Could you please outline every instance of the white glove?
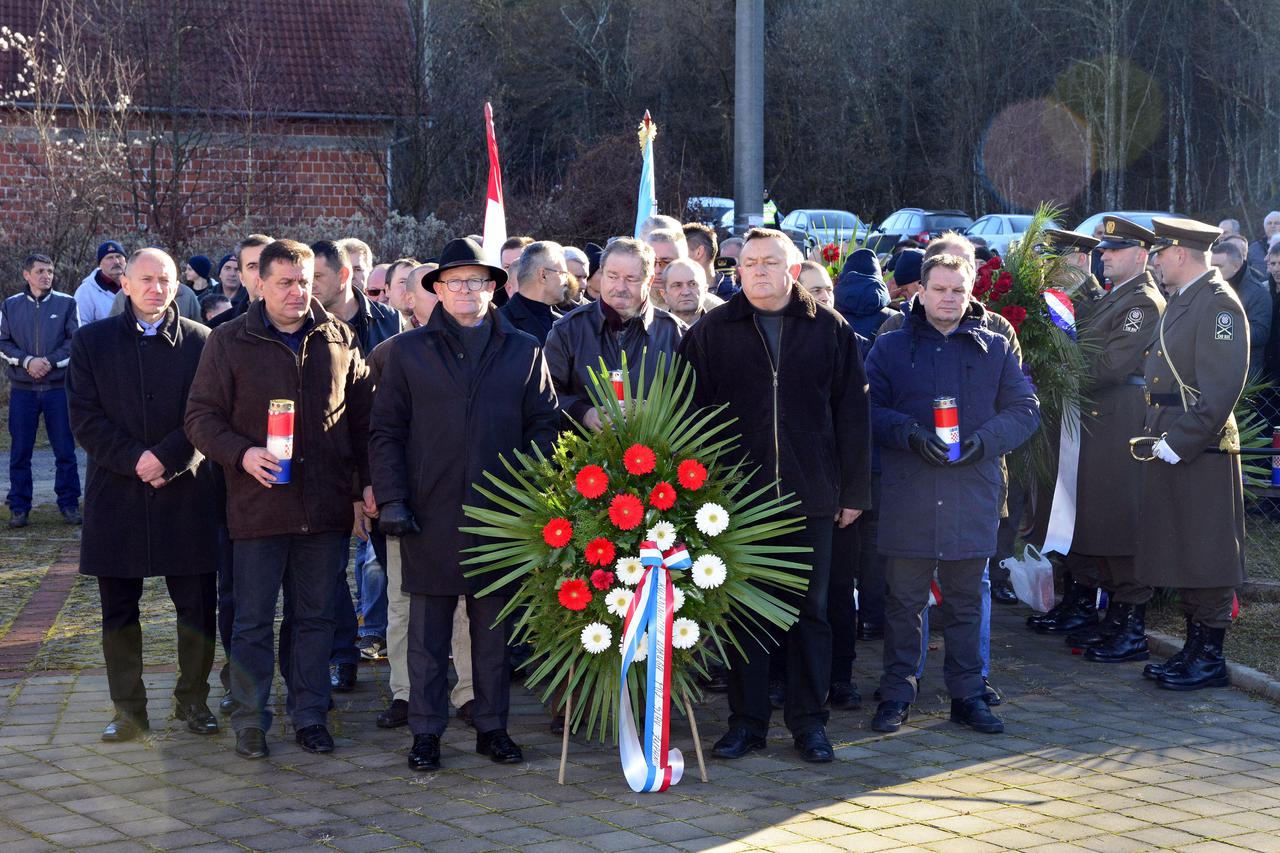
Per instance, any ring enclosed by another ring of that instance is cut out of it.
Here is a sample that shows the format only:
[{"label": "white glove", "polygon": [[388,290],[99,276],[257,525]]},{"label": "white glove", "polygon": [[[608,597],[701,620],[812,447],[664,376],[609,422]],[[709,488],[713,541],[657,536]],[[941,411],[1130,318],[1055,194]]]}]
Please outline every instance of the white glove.
[{"label": "white glove", "polygon": [[1170,464],[1177,464],[1182,459],[1173,451],[1164,438],[1161,438],[1153,447],[1153,452],[1154,456]]}]

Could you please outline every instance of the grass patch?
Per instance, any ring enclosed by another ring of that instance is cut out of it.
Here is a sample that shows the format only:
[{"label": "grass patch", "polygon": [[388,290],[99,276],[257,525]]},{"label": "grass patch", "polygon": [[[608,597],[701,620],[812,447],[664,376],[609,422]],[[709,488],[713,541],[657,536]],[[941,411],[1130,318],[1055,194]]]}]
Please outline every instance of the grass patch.
[{"label": "grass patch", "polygon": [[[74,670],[104,666],[101,643],[101,611],[97,578],[83,575],[78,577],[65,604],[30,667],[30,671],[51,670]],[[140,618],[143,634],[143,659],[145,664],[176,664],[176,615],[163,577],[145,578],[140,608]]]},{"label": "grass patch", "polygon": [[[1245,600],[1235,623],[1226,635],[1225,652],[1228,660],[1240,663],[1266,673],[1273,678],[1280,679],[1280,602]],[[1181,609],[1177,601],[1163,600],[1152,605],[1148,612],[1147,626],[1179,639],[1184,636],[1185,624]]]},{"label": "grass patch", "polygon": [[25,528],[15,529],[0,526],[0,639],[7,634],[17,616],[35,592],[49,567],[63,548],[78,542],[78,529],[65,525],[55,507],[43,506],[32,509],[31,525]]}]

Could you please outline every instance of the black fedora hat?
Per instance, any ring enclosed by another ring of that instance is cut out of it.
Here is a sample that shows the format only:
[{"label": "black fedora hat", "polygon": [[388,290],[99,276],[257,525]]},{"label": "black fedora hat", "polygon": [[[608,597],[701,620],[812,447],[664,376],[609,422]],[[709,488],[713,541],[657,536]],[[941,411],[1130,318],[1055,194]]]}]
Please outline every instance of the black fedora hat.
[{"label": "black fedora hat", "polygon": [[465,266],[481,266],[488,270],[490,276],[496,283],[496,287],[502,287],[507,282],[508,274],[500,267],[489,264],[484,257],[481,246],[470,238],[457,238],[446,244],[439,258],[439,267],[423,276],[422,285],[425,289],[433,287],[441,274],[448,269]]}]

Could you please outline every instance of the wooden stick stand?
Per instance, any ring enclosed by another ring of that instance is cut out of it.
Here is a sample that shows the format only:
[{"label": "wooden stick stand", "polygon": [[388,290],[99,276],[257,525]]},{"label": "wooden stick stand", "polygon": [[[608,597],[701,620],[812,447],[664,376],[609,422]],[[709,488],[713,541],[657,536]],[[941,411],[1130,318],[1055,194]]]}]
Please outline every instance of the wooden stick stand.
[{"label": "wooden stick stand", "polygon": [[[705,783],[708,779],[699,732],[691,701],[688,693],[684,692],[681,697],[690,726],[701,781]],[[558,777],[558,783],[564,785],[565,778],[573,708],[573,691],[566,692],[564,712],[565,720]],[[574,671],[571,664],[567,683],[573,684]]]}]

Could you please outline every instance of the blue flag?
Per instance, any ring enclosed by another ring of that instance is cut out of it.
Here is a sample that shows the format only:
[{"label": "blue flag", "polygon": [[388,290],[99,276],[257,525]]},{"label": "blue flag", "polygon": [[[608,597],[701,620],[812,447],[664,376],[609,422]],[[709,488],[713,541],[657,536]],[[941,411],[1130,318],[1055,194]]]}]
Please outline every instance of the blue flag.
[{"label": "blue flag", "polygon": [[647,110],[638,132],[639,140],[642,152],[642,170],[639,185],[634,237],[640,238],[643,221],[657,213],[653,155],[653,140],[657,133],[656,125]]}]

